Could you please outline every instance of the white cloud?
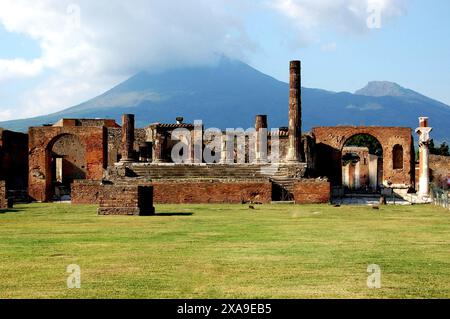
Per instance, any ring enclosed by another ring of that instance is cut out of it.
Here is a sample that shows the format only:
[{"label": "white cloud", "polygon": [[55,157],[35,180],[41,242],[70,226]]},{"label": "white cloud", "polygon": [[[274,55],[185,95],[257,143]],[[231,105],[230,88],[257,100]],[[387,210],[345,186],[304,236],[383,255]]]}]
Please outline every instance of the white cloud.
[{"label": "white cloud", "polygon": [[334,30],[338,32],[359,34],[364,33],[369,31],[367,22],[371,15],[379,13],[382,25],[391,19],[405,14],[409,0],[272,0],[267,4],[289,19],[296,28],[296,46],[303,46],[313,43],[320,42],[320,32],[326,29]]},{"label": "white cloud", "polygon": [[71,0],[0,0],[0,20],[8,31],[27,34],[39,42],[43,52],[42,58],[45,67],[59,69],[66,75],[97,74],[124,74],[150,67],[170,67],[182,64],[196,64],[213,59],[215,51],[233,56],[242,57],[251,45],[240,22],[227,13],[225,0],[157,1],[139,0],[127,1],[95,0],[80,0],[75,2]]},{"label": "white cloud", "polygon": [[13,113],[11,109],[6,109],[4,110],[0,110],[0,120],[8,120],[13,118]]},{"label": "white cloud", "polygon": [[[146,69],[152,71],[185,65],[195,65],[213,62],[218,53],[244,60],[258,48],[249,37],[245,30],[246,14],[269,8],[295,25],[302,39],[314,38],[318,28],[328,27],[346,30],[360,27],[365,18],[367,1],[376,1],[381,5],[386,16],[391,17],[404,13],[403,0],[271,0],[269,6],[264,1],[243,3],[224,0],[136,0],[130,1],[112,0],[0,0],[0,22],[7,31],[22,34],[35,40],[40,46],[42,55],[30,61],[22,59],[0,60],[0,82],[8,80],[33,77],[48,73],[52,74],[32,91],[25,93],[21,99],[23,108],[18,107],[13,117],[33,116],[55,111],[77,104],[102,92],[136,72]],[[337,47],[332,43],[322,49],[333,50]]]},{"label": "white cloud", "polygon": [[219,52],[237,58],[242,58],[255,47],[248,38],[240,20],[230,14],[225,0],[158,1],[138,0],[128,1],[112,0],[0,0],[0,22],[7,31],[27,35],[39,43],[43,56],[31,61],[20,59],[0,60],[0,81],[36,76],[47,70],[51,71],[52,77],[24,96],[22,100],[26,109],[21,116],[34,115],[56,110],[78,103],[89,94],[95,94],[107,89],[119,79],[123,79],[142,69],[156,70],[186,65],[194,65],[214,62]]},{"label": "white cloud", "polygon": [[4,59],[0,59],[0,81],[12,79],[20,77],[33,77],[39,75],[42,71],[44,67],[43,60],[37,59],[31,61],[27,61],[23,59],[9,59],[11,60]]}]

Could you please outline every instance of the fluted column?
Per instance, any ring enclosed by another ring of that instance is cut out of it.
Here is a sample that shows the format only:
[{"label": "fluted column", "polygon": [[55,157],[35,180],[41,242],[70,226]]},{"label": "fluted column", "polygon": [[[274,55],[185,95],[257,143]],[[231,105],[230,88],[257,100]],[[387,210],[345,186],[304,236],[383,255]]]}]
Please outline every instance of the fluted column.
[{"label": "fluted column", "polygon": [[163,155],[164,141],[164,137],[160,132],[156,132],[153,147],[153,162],[156,163],[162,163],[163,161]]}]

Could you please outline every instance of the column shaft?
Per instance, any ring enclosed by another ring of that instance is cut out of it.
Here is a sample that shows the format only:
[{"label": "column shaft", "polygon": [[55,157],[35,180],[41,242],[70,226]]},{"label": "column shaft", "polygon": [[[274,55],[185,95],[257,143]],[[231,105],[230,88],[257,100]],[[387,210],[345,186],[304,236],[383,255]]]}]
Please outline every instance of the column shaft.
[{"label": "column shaft", "polygon": [[122,116],[122,157],[121,162],[134,162],[134,142],[135,136],[134,132],[135,128],[135,116],[132,114],[126,114]]},{"label": "column shaft", "polygon": [[290,61],[290,85],[289,108],[289,147],[287,159],[290,162],[299,162],[301,158],[301,123],[302,119],[301,108],[301,61]]}]

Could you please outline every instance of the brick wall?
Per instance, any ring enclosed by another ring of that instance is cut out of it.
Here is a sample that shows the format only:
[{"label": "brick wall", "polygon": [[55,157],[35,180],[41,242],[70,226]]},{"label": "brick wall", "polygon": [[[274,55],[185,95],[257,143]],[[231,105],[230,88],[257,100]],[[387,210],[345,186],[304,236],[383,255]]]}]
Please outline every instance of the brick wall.
[{"label": "brick wall", "polygon": [[8,190],[26,190],[28,182],[28,135],[26,134],[0,129],[0,180],[4,180]]},{"label": "brick wall", "polygon": [[[377,139],[383,149],[383,160],[382,164],[383,170],[383,175],[382,180],[391,182],[398,187],[408,187],[414,184],[415,167],[414,169],[415,157],[412,133],[411,128],[393,127],[367,127],[345,126],[337,126],[335,127],[319,127],[313,128],[312,132],[316,139],[317,151],[317,176],[327,176],[334,185],[342,185],[341,156],[341,152],[349,138],[353,136],[362,134],[369,135]],[[396,145],[402,146],[403,150],[403,169],[394,169],[393,150]]]},{"label": "brick wall", "polygon": [[[121,140],[121,135],[122,131],[121,128],[108,128],[107,130],[108,156],[107,154],[108,159],[107,160],[108,166],[112,166],[120,160],[121,154],[123,150],[123,144]],[[138,158],[138,153],[139,147],[142,143],[147,142],[147,133],[145,129],[135,129],[135,134],[134,149],[136,153],[136,161]]]},{"label": "brick wall", "polygon": [[98,210],[98,215],[134,215],[145,216],[152,215],[155,213],[153,205],[153,188],[150,186],[128,186],[104,185],[102,194],[100,197],[100,206]]},{"label": "brick wall", "polygon": [[443,179],[450,176],[450,157],[434,155],[430,155],[429,162],[431,172],[432,182],[434,182],[437,184],[441,183]]},{"label": "brick wall", "polygon": [[254,202],[269,203],[272,199],[272,183],[268,181],[266,182],[226,182],[214,181],[212,182],[156,182],[151,184],[154,186],[154,199],[155,203],[163,204],[176,203],[195,203],[199,204],[216,203],[229,203]]},{"label": "brick wall", "polygon": [[[254,182],[222,182],[218,181],[204,182],[189,181],[184,182],[166,181],[161,181],[147,184],[154,187],[154,203],[161,204],[170,204],[183,203],[187,204],[194,203],[198,204],[217,203],[230,203],[253,202],[270,203],[272,199],[272,183],[268,181]],[[104,190],[99,181],[76,181],[72,186],[72,204],[98,204]],[[130,181],[130,183],[138,183],[138,181]]]},{"label": "brick wall", "polygon": [[97,180],[103,178],[103,171],[106,167],[106,152],[107,148],[106,131],[103,127],[31,127],[29,130],[29,194],[32,199],[38,201],[48,201],[52,198],[53,192],[52,184],[53,176],[52,176],[50,151],[58,140],[65,136],[70,135],[79,140],[83,146],[86,179]]},{"label": "brick wall", "polygon": [[305,180],[303,181],[299,181],[294,184],[294,197],[296,204],[314,204],[329,203],[331,194],[331,186],[330,182],[321,180]]},{"label": "brick wall", "polygon": [[0,181],[0,209],[6,209],[7,207],[6,193],[6,189],[5,182],[4,181]]},{"label": "brick wall", "polygon": [[101,185],[101,181],[83,180],[76,180],[71,186],[71,198],[72,204],[99,204],[101,196],[103,192],[103,186]]}]

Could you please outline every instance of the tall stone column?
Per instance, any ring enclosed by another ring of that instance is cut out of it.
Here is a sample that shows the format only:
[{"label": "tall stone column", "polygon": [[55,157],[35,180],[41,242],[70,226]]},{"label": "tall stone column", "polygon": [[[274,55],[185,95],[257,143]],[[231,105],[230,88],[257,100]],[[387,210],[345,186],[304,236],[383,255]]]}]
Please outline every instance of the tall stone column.
[{"label": "tall stone column", "polygon": [[428,126],[428,117],[422,117],[418,119],[420,124],[416,131],[419,136],[419,188],[418,195],[424,197],[429,196],[430,189],[429,185],[430,181],[429,170],[429,155],[430,133],[432,130],[432,128]]},{"label": "tall stone column", "polygon": [[267,130],[268,126],[267,119],[267,115],[257,115],[255,123],[256,137],[255,142],[255,163],[263,163],[267,162]]},{"label": "tall stone column", "polygon": [[124,114],[122,117],[122,155],[121,162],[127,163],[134,162],[134,142],[135,136],[134,132],[135,128],[135,116],[132,114]]},{"label": "tall stone column", "polygon": [[290,61],[290,85],[289,108],[289,145],[287,159],[288,162],[299,162],[301,158],[301,123],[302,119],[301,108],[301,61]]}]

